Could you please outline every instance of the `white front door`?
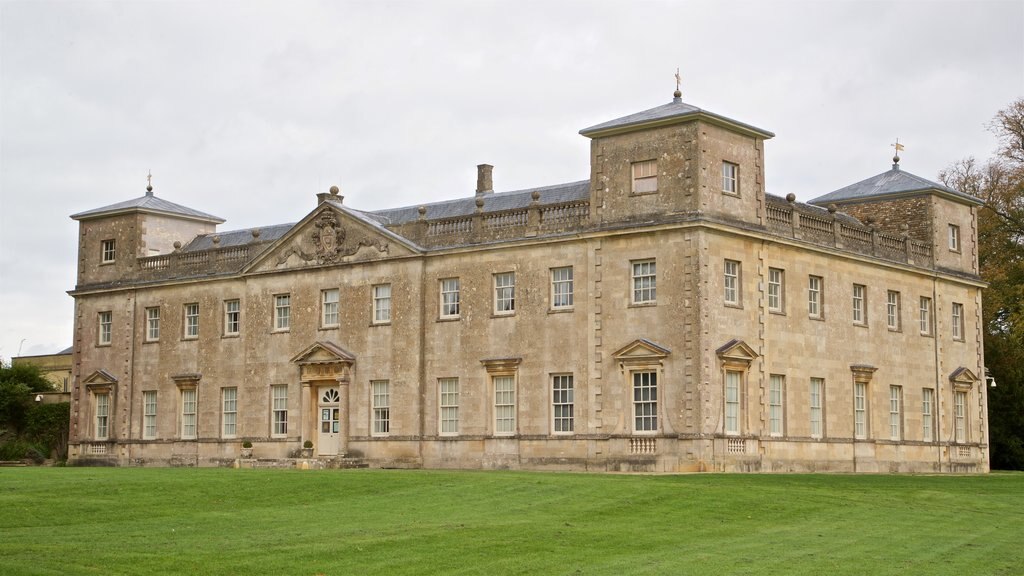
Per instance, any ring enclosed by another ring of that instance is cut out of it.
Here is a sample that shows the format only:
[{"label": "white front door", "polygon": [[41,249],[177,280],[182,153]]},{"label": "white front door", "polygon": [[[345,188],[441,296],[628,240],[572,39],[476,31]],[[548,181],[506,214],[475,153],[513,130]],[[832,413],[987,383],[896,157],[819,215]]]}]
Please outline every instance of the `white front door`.
[{"label": "white front door", "polygon": [[320,389],[318,406],[319,412],[318,455],[338,455],[338,441],[340,433],[340,394],[336,387]]}]

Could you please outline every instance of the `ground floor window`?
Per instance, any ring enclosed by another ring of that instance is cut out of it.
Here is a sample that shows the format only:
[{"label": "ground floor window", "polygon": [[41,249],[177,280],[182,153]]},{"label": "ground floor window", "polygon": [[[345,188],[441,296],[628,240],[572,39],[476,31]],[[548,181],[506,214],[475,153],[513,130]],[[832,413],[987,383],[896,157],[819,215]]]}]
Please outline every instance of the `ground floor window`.
[{"label": "ground floor window", "polygon": [[236,434],[237,408],[237,388],[232,387],[222,389],[222,436],[226,438],[233,438]]},{"label": "ground floor window", "polygon": [[372,394],[373,416],[373,435],[387,435],[390,431],[390,415],[389,411],[390,403],[390,397],[389,382],[386,380],[371,381]]},{"label": "ground floor window", "polygon": [[822,438],[824,430],[824,412],[823,408],[824,404],[823,400],[824,396],[824,379],[820,378],[810,378],[810,433],[812,438]]},{"label": "ground floor window", "polygon": [[109,411],[110,393],[99,393],[95,395],[95,436],[97,440],[107,440],[109,436]]},{"label": "ground floor window", "polygon": [[553,432],[558,433],[570,433],[574,431],[574,388],[573,375],[552,375],[552,398]]},{"label": "ground floor window", "polygon": [[740,387],[742,376],[742,372],[729,370],[725,374],[725,433],[730,434],[740,434]]},{"label": "ground floor window", "polygon": [[785,382],[785,377],[782,375],[776,375],[772,374],[769,380],[769,431],[772,436],[780,436],[784,434],[784,423],[783,419],[784,415],[783,402]]},{"label": "ground floor window", "polygon": [[863,439],[867,437],[867,384],[862,382],[856,382],[854,390],[854,434],[856,439]]},{"label": "ground floor window", "polygon": [[157,391],[143,391],[143,439],[152,439],[156,438],[157,395]]},{"label": "ground floor window", "polygon": [[633,385],[634,430],[638,432],[657,431],[658,425],[657,406],[658,402],[657,375],[656,371],[640,371],[632,373]]},{"label": "ground floor window", "polygon": [[495,434],[515,434],[515,397],[514,376],[493,376],[495,412]]},{"label": "ground floor window", "polygon": [[182,439],[195,439],[197,435],[197,390],[193,388],[181,390],[181,430],[180,435]]},{"label": "ground floor window", "polygon": [[272,436],[277,437],[282,437],[287,435],[288,431],[288,393],[286,385],[274,385],[272,388]]},{"label": "ground floor window", "polygon": [[927,442],[932,442],[934,426],[933,421],[934,391],[930,388],[924,388],[922,391],[922,412],[923,440]]},{"label": "ground floor window", "polygon": [[458,434],[459,428],[459,383],[458,378],[443,378],[439,380],[440,402],[440,431],[442,435],[453,435]]},{"label": "ground floor window", "polygon": [[955,428],[955,441],[958,443],[967,443],[966,409],[967,399],[967,393],[959,391],[954,392]]},{"label": "ground floor window", "polygon": [[890,439],[898,441],[902,439],[902,391],[900,386],[890,386],[890,417],[889,421],[890,427]]}]

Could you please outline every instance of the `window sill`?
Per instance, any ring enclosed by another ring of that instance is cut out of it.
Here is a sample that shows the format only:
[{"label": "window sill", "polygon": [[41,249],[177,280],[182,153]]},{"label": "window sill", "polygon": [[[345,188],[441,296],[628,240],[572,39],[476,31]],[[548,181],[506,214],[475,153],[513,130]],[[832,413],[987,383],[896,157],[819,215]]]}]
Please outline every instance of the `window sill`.
[{"label": "window sill", "polygon": [[568,307],[550,308],[547,313],[550,314],[555,314],[570,313],[574,312],[574,306],[566,306]]},{"label": "window sill", "polygon": [[380,327],[391,326],[391,322],[389,321],[385,321],[387,322],[373,322],[368,326],[371,327]]},{"label": "window sill", "polygon": [[436,322],[457,322],[461,320],[461,316],[449,316],[447,317],[440,317],[436,319]]},{"label": "window sill", "polygon": [[808,319],[813,321],[824,322],[825,318],[822,316],[809,316]]},{"label": "window sill", "polygon": [[280,334],[286,334],[290,333],[290,329],[277,329],[279,330],[274,330],[270,333],[271,335]]},{"label": "window sill", "polygon": [[187,336],[181,338],[181,341],[198,341],[199,337],[197,336]]},{"label": "window sill", "polygon": [[636,308],[657,307],[657,301],[651,301],[649,302],[633,302],[628,305],[629,308]]},{"label": "window sill", "polygon": [[112,345],[112,343],[108,342],[106,343],[102,343],[96,344],[96,347],[100,348],[103,347],[111,347]]},{"label": "window sill", "polygon": [[634,197],[641,196],[645,196],[654,195],[658,194],[658,190],[655,190],[651,191],[643,191],[645,192],[631,191],[630,196]]},{"label": "window sill", "polygon": [[144,346],[146,344],[159,344],[159,339],[154,339],[156,340],[150,339],[148,340],[144,340],[143,342]]},{"label": "window sill", "polygon": [[104,261],[100,262],[99,266],[107,266],[112,265],[116,263],[116,261],[112,260],[110,261]]},{"label": "window sill", "polygon": [[773,310],[769,309],[768,311],[770,315],[771,314],[781,316],[785,316],[787,315],[785,311],[781,310]]},{"label": "window sill", "polygon": [[736,303],[724,302],[723,305],[725,308],[729,308],[742,310],[743,308],[742,304]]},{"label": "window sill", "polygon": [[853,322],[853,326],[857,328],[862,328],[866,329],[870,327],[867,323]]},{"label": "window sill", "polygon": [[894,333],[900,333],[903,331],[899,328],[887,327],[888,331]]},{"label": "window sill", "polygon": [[724,190],[721,191],[722,195],[731,197],[740,198],[741,196],[739,192],[732,192]]},{"label": "window sill", "polygon": [[491,318],[510,318],[515,316],[515,312],[513,311],[511,312],[500,312],[502,313],[495,312],[491,314]]},{"label": "window sill", "polygon": [[237,333],[231,333],[229,334],[224,334],[223,333],[222,338],[239,338],[241,334]]},{"label": "window sill", "polygon": [[340,325],[337,324],[333,325],[320,326],[317,331],[325,331],[336,330],[340,328]]}]

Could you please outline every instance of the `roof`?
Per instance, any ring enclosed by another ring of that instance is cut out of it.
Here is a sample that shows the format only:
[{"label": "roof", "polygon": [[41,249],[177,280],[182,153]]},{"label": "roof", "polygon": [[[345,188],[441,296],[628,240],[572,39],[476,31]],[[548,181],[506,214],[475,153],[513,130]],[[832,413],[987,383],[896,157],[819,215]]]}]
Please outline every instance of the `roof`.
[{"label": "roof", "polygon": [[[484,199],[483,212],[491,212],[512,209],[526,208],[531,204],[533,191],[539,193],[538,201],[542,204],[555,204],[589,199],[589,180],[516,191],[486,194],[480,197]],[[427,208],[426,218],[431,220],[451,217],[470,216],[476,212],[476,196],[421,205]],[[368,217],[386,225],[397,225],[417,220],[419,216],[419,205],[363,213]]]},{"label": "roof", "polygon": [[774,133],[748,124],[731,119],[683,102],[677,95],[670,103],[615,119],[580,130],[580,134],[589,137],[600,136],[631,131],[643,128],[672,124],[689,120],[702,119],[765,138],[774,137]]},{"label": "roof", "polygon": [[[284,236],[296,223],[288,223],[255,228],[198,235],[182,249],[183,253],[218,248],[224,248],[244,245],[256,242],[266,242],[276,240]],[[220,237],[219,242],[215,245],[213,241],[213,237]],[[258,237],[253,236],[253,232],[259,230]]]},{"label": "roof", "polygon": [[900,169],[898,164],[894,163],[892,169],[888,171],[821,196],[810,201],[811,204],[825,205],[831,203],[853,203],[887,197],[914,195],[927,192],[939,194],[960,202],[979,205],[984,204],[981,200],[971,195],[957,191],[940,184],[915,175]]},{"label": "roof", "polygon": [[124,213],[140,212],[173,216],[219,224],[224,222],[225,220],[216,216],[190,208],[156,197],[150,190],[144,196],[130,200],[78,213],[70,217],[75,220],[82,220]]}]

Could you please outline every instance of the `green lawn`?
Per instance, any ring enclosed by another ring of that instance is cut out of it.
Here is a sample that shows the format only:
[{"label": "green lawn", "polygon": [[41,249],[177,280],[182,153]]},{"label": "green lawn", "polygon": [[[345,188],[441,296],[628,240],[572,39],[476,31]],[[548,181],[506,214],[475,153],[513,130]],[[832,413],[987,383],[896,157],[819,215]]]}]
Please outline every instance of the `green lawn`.
[{"label": "green lawn", "polygon": [[610,475],[512,472],[339,470],[307,471],[204,469],[0,468],[0,574],[489,574],[816,574],[1024,574],[1024,473],[965,476],[738,475]]}]

